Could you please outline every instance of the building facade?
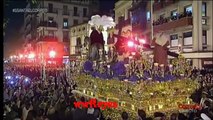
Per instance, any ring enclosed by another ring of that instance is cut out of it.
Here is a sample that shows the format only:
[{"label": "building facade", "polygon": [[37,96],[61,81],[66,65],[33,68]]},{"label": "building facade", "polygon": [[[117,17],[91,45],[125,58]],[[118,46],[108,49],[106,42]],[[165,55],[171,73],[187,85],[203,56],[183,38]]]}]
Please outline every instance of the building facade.
[{"label": "building facade", "polygon": [[81,53],[86,53],[86,50],[89,49],[85,47],[87,47],[87,42],[89,41],[85,41],[90,39],[88,39],[90,35],[89,33],[91,32],[91,28],[89,24],[88,23],[88,22],[85,23],[74,26],[73,25],[70,29],[70,37],[71,35],[70,42],[70,55],[81,55]]},{"label": "building facade", "polygon": [[153,19],[154,19],[153,23],[153,27],[154,31],[163,31],[169,34],[170,36],[170,50],[175,52],[179,52],[178,51],[182,53],[184,57],[190,60],[192,65],[198,67],[198,68],[205,67],[209,67],[213,65],[213,57],[212,28],[213,24],[212,17],[212,1],[204,1],[206,0],[198,1],[184,1],[176,0],[174,1],[167,2],[159,1],[155,1],[153,5]]},{"label": "building facade", "polygon": [[132,30],[131,21],[130,17],[131,17],[129,9],[132,7],[132,1],[130,0],[131,1],[126,1],[120,0],[116,2],[115,5],[114,12],[115,10],[115,19],[116,27],[115,27],[116,29],[115,34],[121,35],[127,37],[132,35],[128,35],[130,34]]},{"label": "building facade", "polygon": [[[36,26],[31,29],[26,25],[26,29],[30,30],[26,32],[26,41],[29,41],[30,36],[34,35],[34,33],[36,37],[32,37],[30,38],[37,42],[35,42],[36,46],[36,51],[39,55],[37,56],[42,57],[40,53],[45,52],[49,52],[47,51],[42,51],[42,46],[47,46],[42,44],[48,44],[50,40],[52,42],[57,42],[61,45],[62,43],[64,46],[64,55],[69,55],[69,45],[70,39],[69,28],[72,26],[87,22],[90,17],[90,16],[99,11],[99,1],[93,0],[80,0],[82,1],[75,0],[69,1],[71,0],[63,0],[59,1],[49,0],[44,0],[42,1],[38,1],[36,8],[44,10],[36,13],[33,13],[34,17],[31,16],[30,18],[26,16],[25,18],[26,24],[31,24],[35,25]],[[48,46],[51,50],[56,48],[53,48],[58,46]],[[32,23],[32,18],[35,22],[36,23]],[[27,7],[31,6],[30,5],[29,3]],[[33,31],[35,30],[36,32]]]},{"label": "building facade", "polygon": [[[170,36],[170,46],[169,50],[173,52],[182,53],[184,57],[191,61],[191,65],[199,68],[204,67],[212,67],[213,63],[212,28],[212,1],[203,0],[201,1],[190,1],[172,0],[170,1],[156,0],[151,3],[151,1],[143,0],[133,0],[131,7],[127,10],[130,11],[130,17],[131,33],[128,34],[133,38],[137,40],[137,39],[144,38],[147,44],[151,43],[153,37],[157,31],[163,31]],[[123,1],[118,1],[115,5],[115,19],[116,23],[119,23],[119,17],[126,14],[124,8],[120,6]],[[151,51],[148,49],[143,51],[150,55]],[[124,29],[125,25],[120,27],[120,29]],[[125,19],[129,18],[124,16]],[[118,28],[120,26],[115,26]],[[151,33],[153,29],[153,34]],[[173,57],[168,57],[171,59]],[[153,21],[150,20],[153,18]]]}]

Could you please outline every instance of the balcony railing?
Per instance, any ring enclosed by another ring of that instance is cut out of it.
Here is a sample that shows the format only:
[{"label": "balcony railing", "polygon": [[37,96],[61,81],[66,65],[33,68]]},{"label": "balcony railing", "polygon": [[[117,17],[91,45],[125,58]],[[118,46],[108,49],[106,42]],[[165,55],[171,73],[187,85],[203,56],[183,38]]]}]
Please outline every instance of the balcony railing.
[{"label": "balcony railing", "polygon": [[38,39],[38,41],[58,41],[58,38],[54,36],[40,36]]},{"label": "balcony railing", "polygon": [[58,25],[56,22],[53,22],[41,21],[38,26],[39,27],[56,27],[57,29]]},{"label": "balcony railing", "polygon": [[80,16],[79,13],[73,13],[73,16],[79,17]]},{"label": "balcony railing", "polygon": [[57,15],[58,11],[55,7],[55,9],[48,9],[48,13],[56,13]]},{"label": "balcony railing", "polygon": [[153,5],[153,11],[157,11],[163,8],[175,3],[179,1],[180,0],[165,0],[167,1],[155,2]]},{"label": "balcony railing", "polygon": [[190,17],[183,17],[183,18],[168,22],[158,25],[154,25],[154,30],[158,31],[159,30],[164,30],[162,31],[166,30],[170,30],[175,28],[182,27],[186,26],[193,25],[193,21],[191,20],[194,18]]},{"label": "balcony railing", "polygon": [[63,11],[63,15],[65,15],[69,16],[71,14],[67,11]]}]

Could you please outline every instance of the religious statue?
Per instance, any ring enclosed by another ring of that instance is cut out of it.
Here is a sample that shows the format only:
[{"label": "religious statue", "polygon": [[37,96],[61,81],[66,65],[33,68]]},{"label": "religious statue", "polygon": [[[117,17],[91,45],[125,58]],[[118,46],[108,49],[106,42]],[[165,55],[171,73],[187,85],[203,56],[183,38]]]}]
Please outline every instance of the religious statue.
[{"label": "religious statue", "polygon": [[104,42],[103,37],[102,30],[99,26],[99,31],[93,26],[92,28],[91,26],[92,33],[91,31],[90,38],[90,50],[89,55],[90,53],[90,59],[93,60],[98,60],[100,56],[99,55],[99,49],[103,49],[101,50],[104,51],[103,48],[104,50]]},{"label": "religious statue", "polygon": [[168,55],[167,54],[168,49],[167,47],[169,44],[169,37],[166,33],[162,32],[158,32],[154,38],[152,44],[154,47],[154,63],[158,63],[159,65],[164,64],[162,65],[167,66]]}]

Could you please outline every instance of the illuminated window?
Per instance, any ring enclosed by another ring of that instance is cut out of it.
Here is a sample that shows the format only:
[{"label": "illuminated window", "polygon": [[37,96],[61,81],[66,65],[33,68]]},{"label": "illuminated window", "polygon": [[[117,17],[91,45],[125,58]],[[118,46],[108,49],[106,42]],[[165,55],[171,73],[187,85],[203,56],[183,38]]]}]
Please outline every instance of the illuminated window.
[{"label": "illuminated window", "polygon": [[186,6],[184,9],[184,12],[191,12],[192,14],[192,5],[188,5],[190,6]]},{"label": "illuminated window", "polygon": [[192,45],[193,44],[192,39],[192,32],[185,32],[187,33],[183,33],[183,45]]},{"label": "illuminated window", "polygon": [[146,18],[147,16],[147,21],[150,21],[151,17],[150,11],[147,11]]},{"label": "illuminated window", "polygon": [[[204,2],[202,2],[202,17],[206,17],[207,16],[206,13],[206,3]],[[202,24],[205,25],[207,24],[207,19],[206,18],[202,18]]]},{"label": "illuminated window", "polygon": [[170,38],[170,43],[171,47],[179,46],[178,45],[178,35],[176,33],[175,35],[171,35]]},{"label": "illuminated window", "polygon": [[53,21],[53,17],[49,17],[48,20],[49,23],[52,23]]},{"label": "illuminated window", "polygon": [[63,27],[68,27],[68,19],[64,18],[66,19],[63,19]]},{"label": "illuminated window", "polygon": [[202,2],[202,16],[206,16],[206,2]]},{"label": "illuminated window", "polygon": [[177,10],[173,10],[172,12],[171,10],[171,16],[177,16]]}]

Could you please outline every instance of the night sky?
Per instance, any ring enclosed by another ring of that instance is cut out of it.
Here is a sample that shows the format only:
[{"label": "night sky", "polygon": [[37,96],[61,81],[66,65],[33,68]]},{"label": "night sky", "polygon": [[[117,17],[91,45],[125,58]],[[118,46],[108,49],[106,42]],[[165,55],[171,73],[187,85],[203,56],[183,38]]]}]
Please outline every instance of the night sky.
[{"label": "night sky", "polygon": [[[27,4],[24,0],[20,1],[10,0],[8,0],[6,7],[4,4],[4,18],[9,19],[9,22],[7,26],[5,31],[4,42],[4,55],[5,57],[9,56],[9,55],[14,53],[15,51],[16,50],[21,48],[23,43],[24,43],[24,39],[22,38],[23,30],[24,17],[24,13],[15,13],[11,11],[15,8],[25,8]],[[100,9],[102,12],[106,12],[114,8],[115,1],[118,1],[116,0],[100,0]]]}]

